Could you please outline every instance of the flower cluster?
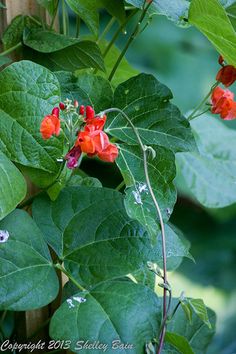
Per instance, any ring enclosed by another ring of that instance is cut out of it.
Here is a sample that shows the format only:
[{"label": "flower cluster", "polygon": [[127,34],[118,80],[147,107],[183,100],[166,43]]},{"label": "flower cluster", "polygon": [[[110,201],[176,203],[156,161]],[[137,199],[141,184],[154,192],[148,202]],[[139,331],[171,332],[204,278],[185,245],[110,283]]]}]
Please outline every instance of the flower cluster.
[{"label": "flower cluster", "polygon": [[[110,143],[109,138],[103,130],[106,122],[106,115],[96,116],[94,109],[90,106],[79,106],[78,101],[74,101],[73,106],[68,99],[65,103],[61,102],[58,107],[55,107],[50,115],[44,116],[40,129],[43,139],[48,139],[53,135],[59,136],[61,125],[64,121],[70,136],[75,136],[73,146],[65,156],[65,160],[67,160],[67,167],[73,169],[77,167],[79,159],[82,153],[86,153],[88,157],[92,157],[96,156],[100,159],[107,162],[114,162],[118,155],[118,150],[115,144]],[[68,123],[59,118],[59,114],[60,110],[65,111],[66,114],[72,115]],[[75,119],[76,123],[74,124],[73,116],[79,119]],[[66,137],[68,133],[64,132]]]},{"label": "flower cluster", "polygon": [[[223,89],[217,86],[212,92],[211,99],[212,104],[211,111],[214,114],[220,114],[220,117],[225,120],[231,120],[236,118],[236,103],[234,100],[234,95],[231,91],[227,89]],[[231,65],[224,65],[224,59],[220,55],[218,62],[222,67],[217,74],[216,80],[221,83],[225,86],[228,87],[234,83],[236,79],[236,69]]]}]

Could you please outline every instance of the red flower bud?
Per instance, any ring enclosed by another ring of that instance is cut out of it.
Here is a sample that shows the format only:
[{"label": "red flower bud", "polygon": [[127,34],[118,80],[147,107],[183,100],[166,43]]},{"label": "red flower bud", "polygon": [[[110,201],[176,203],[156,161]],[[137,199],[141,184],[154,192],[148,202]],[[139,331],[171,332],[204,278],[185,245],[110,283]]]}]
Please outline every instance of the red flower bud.
[{"label": "red flower bud", "polygon": [[216,79],[218,81],[225,85],[227,87],[233,84],[236,79],[236,69],[231,65],[226,65],[221,68],[217,74]]},{"label": "red flower bud", "polygon": [[90,106],[86,106],[86,118],[89,119],[93,119],[95,115],[95,113],[94,109]]},{"label": "red flower bud", "polygon": [[225,90],[219,87],[217,87],[213,90],[211,98],[212,102],[212,106],[211,110],[213,114],[220,114],[221,118],[225,120],[231,120],[236,118],[236,102],[232,100],[234,99],[234,94],[229,90]]},{"label": "red flower bud", "polygon": [[84,115],[85,111],[85,106],[83,105],[81,105],[79,110],[79,114],[82,115]]},{"label": "red flower bud", "polygon": [[218,63],[222,66],[224,66],[224,60],[221,54],[218,59]]},{"label": "red flower bud", "polygon": [[59,117],[59,111],[60,111],[58,107],[54,107],[56,108],[53,108],[52,113],[52,115],[55,115],[58,119]]},{"label": "red flower bud", "polygon": [[77,108],[78,108],[79,104],[77,100],[74,100],[74,107]]},{"label": "red flower bud", "polygon": [[61,110],[65,110],[66,107],[64,103],[62,101],[61,103],[60,101],[59,106]]}]

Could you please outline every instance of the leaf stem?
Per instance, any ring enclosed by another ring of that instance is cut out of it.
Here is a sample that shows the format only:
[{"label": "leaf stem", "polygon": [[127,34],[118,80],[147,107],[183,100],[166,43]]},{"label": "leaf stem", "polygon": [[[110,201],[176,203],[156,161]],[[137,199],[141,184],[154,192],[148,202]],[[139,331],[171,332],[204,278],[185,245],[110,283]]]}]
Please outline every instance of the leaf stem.
[{"label": "leaf stem", "polygon": [[62,18],[63,30],[63,34],[66,35],[68,34],[68,14],[67,12],[65,0],[62,0]]},{"label": "leaf stem", "polygon": [[59,0],[57,0],[57,2],[52,18],[51,23],[49,28],[50,28],[51,31],[52,29],[53,28],[56,17],[58,10],[59,4]]},{"label": "leaf stem", "polygon": [[137,36],[138,35],[140,26],[145,17],[148,10],[152,2],[149,2],[146,7],[144,6],[143,10],[139,19],[136,25],[127,42],[125,46],[119,56],[108,78],[109,81],[111,81],[114,76],[115,73],[126,52],[133,41]]},{"label": "leaf stem", "polygon": [[112,38],[105,50],[103,54],[103,58],[105,58],[108,53],[115,42],[119,35],[123,30],[124,28],[133,16],[136,15],[139,10],[140,9],[136,9],[131,12],[131,13],[121,25],[120,25],[115,33]]},{"label": "leaf stem", "polygon": [[12,52],[18,48],[22,46],[22,43],[20,42],[18,43],[14,46],[8,49],[1,53],[0,52],[0,56],[4,56]]},{"label": "leaf stem", "polygon": [[125,185],[124,179],[115,189],[118,191],[120,191]]},{"label": "leaf stem", "polygon": [[[151,185],[148,170],[148,166],[147,155],[148,147],[144,145],[139,134],[138,129],[134,125],[130,119],[121,109],[117,108],[110,108],[99,114],[102,115],[111,112],[118,112],[125,118],[132,128],[137,138],[139,144],[141,148],[143,154],[144,170],[146,182],[152,199],[156,209],[161,228],[162,247],[163,267],[163,278],[164,284],[168,284],[167,275],[167,267],[166,244],[166,240],[164,223],[162,215],[161,210],[157,201]],[[163,291],[163,312],[162,316],[163,322],[163,327],[160,334],[159,340],[159,344],[157,353],[160,354],[163,347],[166,328],[167,312],[167,290],[164,286]],[[168,307],[169,309],[171,299],[170,297]]]},{"label": "leaf stem", "polygon": [[80,16],[77,15],[76,18],[76,33],[75,37],[78,38],[80,33],[80,22],[81,24]]},{"label": "leaf stem", "polygon": [[108,33],[115,22],[116,19],[114,18],[116,17],[112,17],[109,21],[108,23],[101,34],[98,40],[97,39],[97,44],[99,44],[105,37],[107,33]]},{"label": "leaf stem", "polygon": [[220,82],[216,82],[211,88],[207,95],[206,95],[200,103],[192,112],[187,119],[189,121],[197,117],[198,115],[195,114],[200,110],[200,109],[206,102],[210,96],[215,87],[217,87],[219,83]]},{"label": "leaf stem", "polygon": [[55,265],[54,263],[54,267],[57,269],[58,269],[67,276],[72,283],[82,291],[86,291],[86,289],[82,287],[70,273],[66,271],[64,267],[62,267],[60,263],[56,263]]}]

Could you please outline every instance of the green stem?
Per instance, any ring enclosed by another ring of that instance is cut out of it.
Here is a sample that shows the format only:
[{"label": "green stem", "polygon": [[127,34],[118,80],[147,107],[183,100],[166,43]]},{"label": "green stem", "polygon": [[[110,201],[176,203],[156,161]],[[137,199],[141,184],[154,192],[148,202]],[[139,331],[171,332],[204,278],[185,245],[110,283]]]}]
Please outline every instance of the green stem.
[{"label": "green stem", "polygon": [[80,33],[80,26],[81,20],[80,22],[80,18],[77,14],[76,19],[76,33],[75,37],[78,38]]},{"label": "green stem", "polygon": [[63,34],[66,35],[68,34],[68,16],[65,0],[62,0],[62,16],[63,30]]},{"label": "green stem", "polygon": [[28,15],[26,16],[29,18],[35,23],[40,26],[42,26],[42,22],[40,22],[32,16]]},{"label": "green stem", "polygon": [[200,103],[193,111],[189,116],[187,119],[189,121],[197,117],[199,115],[195,116],[195,115],[206,102],[212,93],[212,91],[213,91],[215,87],[217,87],[219,83],[217,81],[211,88],[207,95],[206,95]]},{"label": "green stem", "polygon": [[108,53],[115,42],[119,35],[123,30],[124,28],[134,15],[136,15],[139,10],[140,9],[136,9],[131,12],[131,13],[126,19],[119,27],[113,36],[111,40],[105,50],[103,54],[104,59]]},{"label": "green stem", "polygon": [[54,264],[55,268],[58,269],[67,276],[72,283],[82,291],[86,291],[86,289],[81,286],[71,274],[64,269],[65,268],[60,265],[62,264],[56,263],[58,264]]},{"label": "green stem", "polygon": [[[137,138],[139,144],[141,148],[143,154],[144,172],[147,185],[150,194],[156,209],[159,221],[161,228],[162,250],[163,264],[163,280],[165,284],[168,284],[167,273],[167,265],[166,244],[166,240],[164,223],[162,215],[161,210],[157,201],[151,185],[148,170],[148,166],[147,155],[148,147],[144,145],[139,134],[138,129],[134,125],[130,119],[121,109],[117,108],[110,108],[99,114],[102,115],[111,112],[117,112],[121,114],[125,118],[132,128]],[[158,354],[162,353],[161,352],[163,347],[165,334],[166,330],[167,310],[167,289],[163,287],[163,312],[162,316],[163,322],[163,327],[159,339]],[[168,307],[169,309],[171,299],[170,297]]]},{"label": "green stem", "polygon": [[193,116],[191,119],[194,119],[200,116],[209,111],[209,108]]},{"label": "green stem", "polygon": [[50,29],[51,31],[54,25],[55,20],[57,15],[59,4],[59,0],[57,0],[57,2],[54,13],[53,14],[50,26]]},{"label": "green stem", "polygon": [[126,52],[133,41],[137,36],[138,35],[140,26],[145,17],[148,10],[151,4],[151,3],[152,2],[148,3],[146,7],[144,7],[140,17],[135,27],[126,44],[124,48],[120,54],[109,76],[108,80],[111,81],[114,76],[116,71]]},{"label": "green stem", "polygon": [[20,42],[18,43],[14,46],[8,49],[1,53],[0,52],[0,56],[4,56],[12,52],[18,48],[22,46],[22,43]]},{"label": "green stem", "polygon": [[99,44],[105,37],[110,30],[113,25],[114,24],[116,19],[114,18],[116,17],[112,17],[109,21],[105,28],[104,29],[102,33],[97,41],[97,44]]},{"label": "green stem", "polygon": [[0,324],[0,328],[1,328],[5,319],[7,314],[7,310],[4,310],[1,317]]},{"label": "green stem", "polygon": [[119,191],[125,186],[125,182],[123,181],[115,188],[118,192]]}]

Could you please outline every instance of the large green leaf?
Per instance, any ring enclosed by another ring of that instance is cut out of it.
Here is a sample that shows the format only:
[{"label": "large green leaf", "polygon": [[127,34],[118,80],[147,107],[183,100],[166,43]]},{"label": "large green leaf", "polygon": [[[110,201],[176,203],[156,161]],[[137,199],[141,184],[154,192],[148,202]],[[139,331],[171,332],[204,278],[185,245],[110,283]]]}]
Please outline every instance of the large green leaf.
[{"label": "large green leaf", "polygon": [[[163,146],[175,151],[188,151],[193,149],[195,145],[194,139],[188,122],[181,114],[177,107],[168,102],[172,97],[171,91],[164,85],[159,82],[154,76],[146,74],[140,74],[119,85],[115,91],[114,96],[114,107],[120,108],[127,114],[138,131],[144,144],[150,144]],[[113,113],[107,126],[106,131],[110,134],[130,144],[137,145],[137,139],[132,129],[126,119],[119,113]]]},{"label": "large green leaf", "polygon": [[[212,310],[208,309],[209,318],[212,328],[209,328],[194,312],[192,319],[192,324],[190,325],[186,318],[185,314],[182,308],[178,308],[178,309],[172,321],[170,321],[167,328],[169,332],[173,332],[178,335],[178,334],[186,338],[192,349],[195,354],[201,354],[205,353],[208,346],[211,341],[215,331],[215,324],[216,318],[215,314]],[[172,309],[176,305],[176,301],[172,301]]]},{"label": "large green leaf", "polygon": [[5,233],[5,243],[1,239],[0,248],[0,309],[20,311],[38,308],[48,304],[56,297],[58,290],[58,281],[47,246],[43,239],[40,231],[31,218],[25,211],[16,210],[0,222],[0,228],[3,234]]},{"label": "large green leaf", "polygon": [[114,190],[102,188],[91,188],[83,186],[79,187],[69,187],[63,190],[56,201],[52,203],[46,196],[41,196],[34,201],[33,208],[33,217],[42,231],[46,240],[59,255],[64,260],[66,268],[73,273],[75,277],[85,284],[91,284],[108,279],[125,275],[146,266],[147,260],[155,261],[157,257],[157,252],[150,245],[150,239],[147,233],[140,224],[128,217],[124,208],[122,194]]},{"label": "large green leaf", "polygon": [[229,19],[225,10],[218,0],[192,0],[191,3],[189,13],[189,19],[190,23],[194,25],[210,40],[217,50],[226,60],[230,64],[236,66],[236,34],[232,25]]},{"label": "large green leaf", "polygon": [[57,78],[49,71],[43,67],[28,61],[20,61],[9,66],[0,73],[0,79],[1,83],[0,90],[0,149],[13,161],[32,168],[39,169],[52,174],[57,174],[60,166],[57,162],[57,158],[60,158],[62,153],[62,140],[54,137],[47,141],[43,140],[40,133],[40,123],[45,115],[50,113],[52,109],[60,100],[60,90]]},{"label": "large green leaf", "polygon": [[27,189],[25,180],[23,176],[10,160],[0,151],[0,178],[1,182],[0,195],[0,220],[8,214],[22,201],[26,194]]},{"label": "large green leaf", "polygon": [[218,208],[223,207],[235,203],[236,197],[235,179],[236,171],[236,161],[235,157],[236,141],[236,132],[228,128],[220,122],[208,115],[205,115],[192,121],[191,125],[193,129],[198,147],[200,153],[183,153],[177,154],[177,163],[179,167],[179,172],[183,178],[188,188],[195,198],[202,204],[207,207]]},{"label": "large green leaf", "polygon": [[233,3],[225,9],[228,16],[235,30],[236,28],[236,4],[235,2]]},{"label": "large green leaf", "polygon": [[[116,162],[122,174],[127,187],[126,192],[125,204],[128,215],[132,218],[137,220],[146,227],[153,240],[157,239],[158,228],[157,223],[158,219],[156,210],[146,184],[146,180],[145,176],[141,149],[137,146],[130,146],[125,144],[119,145],[119,156]],[[156,155],[154,159],[149,159],[148,164],[148,168],[151,184],[160,207],[164,220],[167,221],[173,209],[176,199],[176,192],[173,184],[173,180],[175,176],[175,162],[173,153],[171,151],[161,147],[155,147]]]},{"label": "large green leaf", "polygon": [[69,6],[74,12],[80,16],[80,17],[86,24],[93,34],[98,35],[99,21],[99,8],[105,8],[111,15],[116,17],[122,23],[125,19],[124,0],[116,0],[116,5],[112,4],[110,0],[89,0],[91,1],[83,0],[65,0]]},{"label": "large green leaf", "polygon": [[55,73],[60,83],[62,94],[62,100],[68,98],[72,100],[77,99],[80,105],[90,105],[94,107],[96,114],[110,107],[112,103],[113,99],[113,92],[109,81],[102,77],[96,75],[84,73],[78,73],[76,77],[72,73],[60,71]]},{"label": "large green leaf", "polygon": [[[92,41],[87,40],[83,40],[73,45],[67,46],[66,48],[48,53],[43,53],[34,50],[27,47],[24,48],[24,53],[25,57],[31,60],[44,66],[53,71],[68,71],[73,72],[78,69],[91,68],[99,69],[103,71],[105,70],[104,64],[100,49],[96,43]],[[48,43],[46,47],[44,42],[44,49],[51,44]],[[40,49],[39,43],[37,46],[38,50]]]},{"label": "large green leaf", "polygon": [[11,63],[11,59],[9,57],[5,56],[0,56],[0,67],[7,64]]},{"label": "large green leaf", "polygon": [[[149,288],[128,281],[116,280],[117,281],[107,282],[98,285],[89,292],[79,293],[68,299],[62,305],[56,312],[53,317],[50,324],[50,335],[53,339],[62,340],[66,339],[71,341],[71,348],[76,354],[82,350],[76,344],[81,345],[87,341],[90,343],[98,342],[107,344],[106,353],[111,354],[115,352],[122,354],[130,353],[131,354],[143,353],[146,342],[150,341],[157,335],[160,322],[160,304],[156,295]],[[130,344],[129,348],[115,348],[116,341],[120,341],[120,344]],[[94,353],[100,354],[102,351],[101,347],[93,350]],[[90,351],[83,348],[82,353],[89,353]],[[81,302],[81,297],[85,299],[85,302]]]},{"label": "large green leaf", "polygon": [[[186,22],[184,22],[184,18],[188,18],[188,12],[189,6],[190,4],[188,0],[169,0],[168,2],[165,0],[153,0],[149,12],[154,13],[155,13],[167,16],[169,19],[180,25],[186,24]],[[142,0],[127,0],[128,3],[138,8],[142,8],[146,1]]]}]

